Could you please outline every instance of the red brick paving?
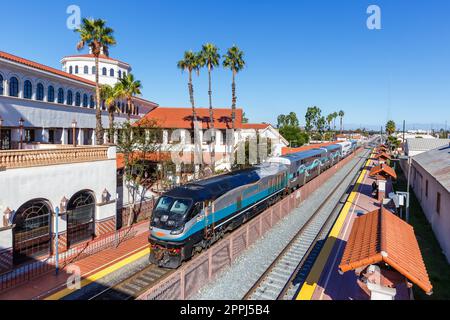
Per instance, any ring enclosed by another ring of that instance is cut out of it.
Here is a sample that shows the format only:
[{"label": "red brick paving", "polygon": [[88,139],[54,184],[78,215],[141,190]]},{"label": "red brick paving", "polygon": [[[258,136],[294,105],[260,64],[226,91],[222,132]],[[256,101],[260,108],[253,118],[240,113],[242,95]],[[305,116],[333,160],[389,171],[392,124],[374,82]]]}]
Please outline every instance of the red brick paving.
[{"label": "red brick paving", "polygon": [[[148,246],[148,223],[143,223],[133,228],[133,231],[138,233],[134,237],[121,243],[117,248],[113,247],[75,262],[72,265],[80,268],[82,279],[104,269],[109,266],[143,249]],[[54,271],[41,276],[30,281],[29,282],[0,294],[0,300],[23,300],[42,299],[62,289],[66,286],[66,282],[70,275],[63,268],[57,277]]]}]

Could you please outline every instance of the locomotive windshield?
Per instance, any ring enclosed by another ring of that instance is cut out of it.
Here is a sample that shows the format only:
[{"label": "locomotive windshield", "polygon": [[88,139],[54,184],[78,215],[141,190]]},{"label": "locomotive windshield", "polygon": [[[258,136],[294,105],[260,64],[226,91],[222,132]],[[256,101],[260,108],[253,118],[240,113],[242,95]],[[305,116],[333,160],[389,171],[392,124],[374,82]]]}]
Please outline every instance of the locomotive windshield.
[{"label": "locomotive windshield", "polygon": [[154,210],[156,212],[160,212],[164,214],[166,214],[170,216],[175,215],[184,216],[189,209],[192,203],[192,200],[188,199],[178,199],[166,196],[162,196],[159,200]]}]

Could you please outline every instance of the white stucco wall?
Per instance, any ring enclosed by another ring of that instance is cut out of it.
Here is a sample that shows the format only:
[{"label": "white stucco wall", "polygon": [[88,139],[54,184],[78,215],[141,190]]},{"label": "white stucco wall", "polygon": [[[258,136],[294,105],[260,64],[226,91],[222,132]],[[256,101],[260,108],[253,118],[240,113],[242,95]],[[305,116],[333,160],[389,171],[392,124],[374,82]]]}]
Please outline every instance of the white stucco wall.
[{"label": "white stucco wall", "polygon": [[[13,169],[0,172],[0,213],[3,213],[7,207],[14,211],[18,210],[24,203],[33,199],[47,199],[53,208],[60,205],[61,198],[65,197],[69,199],[76,193],[83,190],[89,190],[93,192],[97,203],[102,202],[102,193],[105,188],[111,195],[111,199],[115,199],[116,195],[116,171],[115,148],[111,146],[109,153],[110,160],[97,161],[69,164]],[[116,202],[96,207],[96,220],[102,220],[109,217],[115,216],[116,212]],[[64,231],[65,223],[61,220],[60,231]]]}]

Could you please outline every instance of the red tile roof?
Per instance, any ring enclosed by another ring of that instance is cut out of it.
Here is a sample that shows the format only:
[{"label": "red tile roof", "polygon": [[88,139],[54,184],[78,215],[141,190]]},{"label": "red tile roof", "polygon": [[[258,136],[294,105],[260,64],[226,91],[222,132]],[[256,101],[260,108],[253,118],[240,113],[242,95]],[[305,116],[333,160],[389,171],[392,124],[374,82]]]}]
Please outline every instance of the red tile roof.
[{"label": "red tile roof", "polygon": [[254,124],[245,123],[247,124],[242,123],[242,129],[250,129],[261,130],[265,129],[271,125],[266,123]]},{"label": "red tile roof", "polygon": [[[167,161],[171,159],[170,152],[153,152],[145,155],[146,160],[152,161],[154,162]],[[117,169],[123,169],[125,166],[125,157],[123,153],[117,153],[116,156],[116,165]],[[132,157],[135,159],[143,159],[144,157],[142,154],[135,153]]]},{"label": "red tile roof", "polygon": [[375,159],[383,158],[386,159],[391,160],[391,158],[387,153],[383,151],[384,152],[381,152],[376,155],[375,154]]},{"label": "red tile roof", "polygon": [[95,86],[95,82],[90,81],[86,79],[64,72],[64,71],[49,67],[42,64],[13,55],[2,51],[0,51],[0,58],[8,60],[17,63],[30,67],[40,70],[48,72],[74,80],[93,86]]},{"label": "red tile roof", "polygon": [[324,147],[330,145],[337,143],[335,142],[327,142],[323,143],[313,144],[296,148],[284,147],[282,149],[282,155],[284,155],[299,152],[308,150],[316,148]]},{"label": "red tile roof", "polygon": [[389,176],[394,179],[397,179],[397,176],[394,169],[389,166],[385,164],[382,164],[378,166],[374,166],[370,171],[369,175],[371,176],[375,176],[380,175],[384,177],[385,178],[389,177]]},{"label": "red tile roof", "polygon": [[[146,114],[142,119],[142,121],[156,121],[158,126],[161,128],[170,129],[193,129],[192,112],[192,108],[177,108],[159,107]],[[231,109],[220,109],[214,108],[214,127],[217,129],[232,129],[232,113]],[[210,129],[210,117],[208,108],[196,108],[196,112],[198,121],[201,122],[202,129]],[[236,129],[242,129],[242,116],[243,112],[242,109],[236,109]]]},{"label": "red tile roof", "polygon": [[382,208],[356,218],[351,231],[339,268],[343,272],[383,262],[389,265],[412,282],[417,285],[428,294],[432,294],[432,288],[414,231],[413,227],[386,209]]},{"label": "red tile roof", "polygon": [[[64,57],[65,58],[80,58],[78,57],[85,58],[94,58],[96,57],[92,54],[83,54],[79,55],[72,55]],[[115,59],[112,58],[106,55],[102,54],[98,57],[101,59],[109,60],[119,62],[121,63],[129,66],[129,64],[119,60]]]}]

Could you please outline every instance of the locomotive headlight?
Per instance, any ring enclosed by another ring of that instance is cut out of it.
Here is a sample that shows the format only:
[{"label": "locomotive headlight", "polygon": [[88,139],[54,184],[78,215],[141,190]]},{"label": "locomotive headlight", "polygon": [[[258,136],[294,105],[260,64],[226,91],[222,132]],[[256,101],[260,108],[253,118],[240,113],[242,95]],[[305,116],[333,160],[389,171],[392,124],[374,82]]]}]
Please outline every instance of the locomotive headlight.
[{"label": "locomotive headlight", "polygon": [[167,226],[174,226],[175,225],[175,221],[174,220],[170,220],[168,221],[167,222]]},{"label": "locomotive headlight", "polygon": [[173,235],[180,235],[184,230],[184,226],[183,226],[179,228],[171,231],[170,234]]}]

